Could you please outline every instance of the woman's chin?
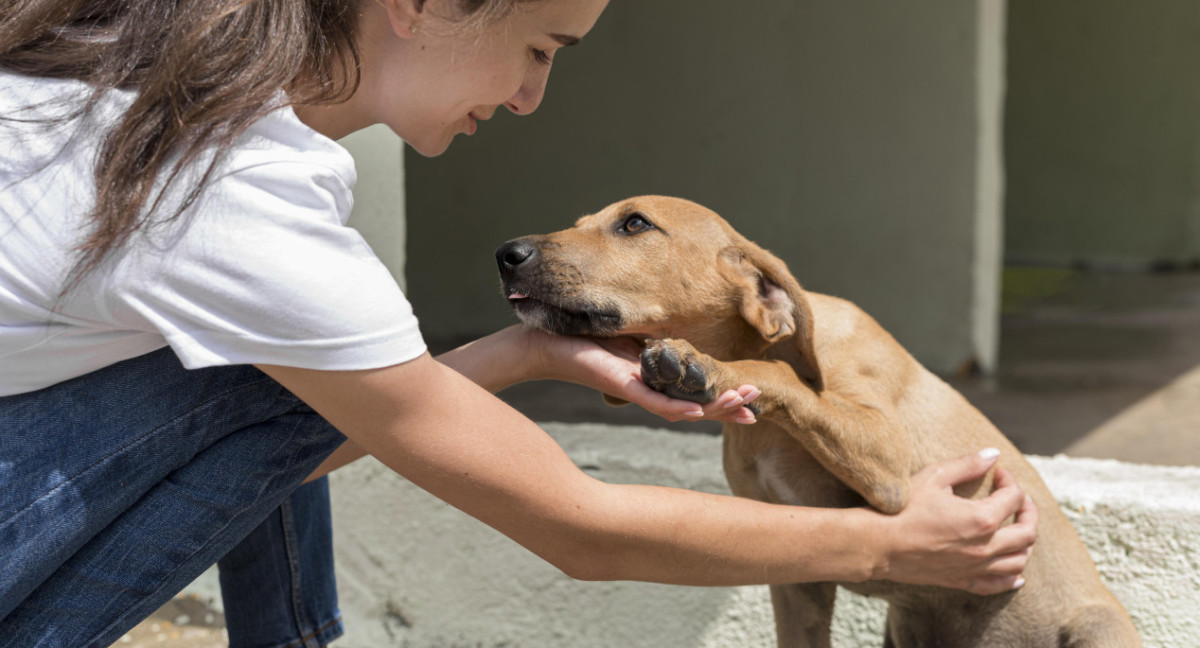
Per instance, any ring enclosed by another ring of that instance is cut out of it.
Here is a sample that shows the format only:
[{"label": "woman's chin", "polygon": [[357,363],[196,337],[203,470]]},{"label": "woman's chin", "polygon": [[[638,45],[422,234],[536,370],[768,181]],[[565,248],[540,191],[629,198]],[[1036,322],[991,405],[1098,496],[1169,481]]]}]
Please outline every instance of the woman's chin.
[{"label": "woman's chin", "polygon": [[413,150],[425,157],[435,157],[439,156],[447,151],[453,139],[453,134],[444,141],[434,142],[420,142],[406,141]]}]

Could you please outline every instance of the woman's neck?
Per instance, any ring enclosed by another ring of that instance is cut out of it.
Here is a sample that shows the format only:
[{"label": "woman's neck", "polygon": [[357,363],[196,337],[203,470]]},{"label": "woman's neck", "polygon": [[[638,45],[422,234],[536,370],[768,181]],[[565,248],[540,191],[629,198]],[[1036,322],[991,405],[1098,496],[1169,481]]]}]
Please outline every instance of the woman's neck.
[{"label": "woman's neck", "polygon": [[331,139],[337,140],[359,130],[371,125],[372,121],[364,116],[357,108],[354,96],[345,101],[332,104],[320,104],[294,105],[294,111],[300,120],[314,130]]}]

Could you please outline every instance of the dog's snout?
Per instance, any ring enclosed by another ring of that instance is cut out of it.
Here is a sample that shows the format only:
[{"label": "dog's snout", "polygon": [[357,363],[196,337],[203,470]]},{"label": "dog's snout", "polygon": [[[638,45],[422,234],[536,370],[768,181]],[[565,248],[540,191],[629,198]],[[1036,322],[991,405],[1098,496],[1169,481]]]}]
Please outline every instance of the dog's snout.
[{"label": "dog's snout", "polygon": [[517,239],[506,243],[497,250],[495,254],[499,269],[502,274],[511,274],[520,266],[536,256],[537,250],[535,245],[527,239]]}]

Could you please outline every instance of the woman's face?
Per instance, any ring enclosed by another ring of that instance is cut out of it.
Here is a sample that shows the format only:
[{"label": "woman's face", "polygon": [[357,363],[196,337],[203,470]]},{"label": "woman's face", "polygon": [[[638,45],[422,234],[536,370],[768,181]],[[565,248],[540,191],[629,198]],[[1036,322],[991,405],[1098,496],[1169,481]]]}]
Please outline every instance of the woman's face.
[{"label": "woman's face", "polygon": [[510,14],[480,31],[463,27],[455,22],[455,0],[429,0],[418,10],[412,0],[386,0],[367,3],[360,29],[363,64],[359,98],[371,122],[383,122],[420,153],[431,157],[443,153],[457,134],[472,134],[502,106],[521,116],[533,112],[541,102],[556,51],[577,42],[591,29],[609,0],[543,0],[518,4]]}]

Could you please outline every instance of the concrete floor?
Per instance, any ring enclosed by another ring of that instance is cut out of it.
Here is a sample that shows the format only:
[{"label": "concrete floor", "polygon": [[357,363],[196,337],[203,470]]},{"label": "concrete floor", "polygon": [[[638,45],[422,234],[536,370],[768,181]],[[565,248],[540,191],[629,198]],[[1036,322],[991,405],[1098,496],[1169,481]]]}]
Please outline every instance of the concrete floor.
[{"label": "concrete floor", "polygon": [[[998,370],[986,377],[950,378],[951,382],[1027,454],[1087,456],[1161,465],[1200,465],[1200,271],[1146,274],[1102,274],[1014,268],[1006,274],[1001,346]],[[535,420],[656,426],[708,434],[718,434],[720,425],[710,422],[669,424],[634,407],[609,408],[594,391],[556,383],[530,383],[509,389],[500,395]],[[171,602],[116,645],[132,647],[208,648],[227,645],[221,618],[212,606],[184,595]],[[434,351],[450,345],[431,341]]]}]

